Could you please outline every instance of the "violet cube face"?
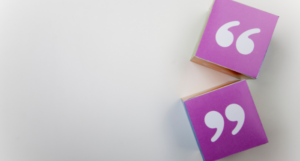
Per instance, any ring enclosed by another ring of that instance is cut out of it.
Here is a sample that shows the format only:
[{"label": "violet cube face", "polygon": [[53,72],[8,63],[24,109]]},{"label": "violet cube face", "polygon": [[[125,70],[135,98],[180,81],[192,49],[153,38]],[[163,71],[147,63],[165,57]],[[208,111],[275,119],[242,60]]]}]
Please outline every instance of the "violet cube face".
[{"label": "violet cube face", "polygon": [[239,152],[264,144],[268,142],[268,140],[258,114],[246,81],[244,80],[229,85],[196,97],[189,99],[184,102],[190,122],[194,131],[195,137],[203,157],[203,160],[208,161],[214,161]]},{"label": "violet cube face", "polygon": [[265,12],[243,4],[230,0],[215,0],[198,48],[195,54],[195,57],[217,65],[252,78],[257,78],[260,69],[266,53],[277,22],[279,17],[275,15]]}]

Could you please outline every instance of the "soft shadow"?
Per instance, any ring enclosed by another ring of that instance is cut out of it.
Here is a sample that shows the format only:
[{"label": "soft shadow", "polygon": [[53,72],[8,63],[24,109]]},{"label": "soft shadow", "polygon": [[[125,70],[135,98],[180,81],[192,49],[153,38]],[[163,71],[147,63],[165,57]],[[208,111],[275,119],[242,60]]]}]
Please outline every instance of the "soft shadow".
[{"label": "soft shadow", "polygon": [[179,100],[176,102],[175,103],[167,114],[167,123],[170,131],[177,145],[182,148],[192,150],[199,150],[190,124],[189,120],[187,116],[183,102],[180,100]]}]

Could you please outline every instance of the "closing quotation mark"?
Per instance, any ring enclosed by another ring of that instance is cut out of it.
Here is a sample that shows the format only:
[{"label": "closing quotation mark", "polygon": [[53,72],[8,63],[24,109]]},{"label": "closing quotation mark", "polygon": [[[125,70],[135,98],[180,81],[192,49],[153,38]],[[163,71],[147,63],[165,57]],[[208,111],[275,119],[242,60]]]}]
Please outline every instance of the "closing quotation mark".
[{"label": "closing quotation mark", "polygon": [[228,106],[227,107],[225,111],[225,114],[228,120],[233,121],[237,121],[237,125],[236,126],[232,132],[232,135],[236,135],[241,129],[244,123],[245,118],[245,114],[243,109],[240,105],[236,104],[231,104]]},{"label": "closing quotation mark", "polygon": [[[236,42],[236,47],[239,53],[243,54],[244,55],[250,54],[254,49],[254,42],[248,37],[253,34],[260,33],[261,30],[258,28],[253,28],[242,33],[238,38]],[[221,26],[218,30],[216,34],[216,41],[219,46],[224,47],[228,47],[232,44],[234,40],[234,36],[228,29],[232,27],[240,25],[240,22],[238,21],[231,21]]]},{"label": "closing quotation mark", "polygon": [[[237,124],[235,128],[233,129],[232,134],[232,135],[236,135],[241,129],[244,123],[245,118],[245,114],[243,109],[240,105],[236,104],[231,104],[227,106],[225,110],[225,115],[227,119],[234,122],[235,121],[237,121]],[[216,133],[214,135],[211,139],[211,142],[215,142],[221,135],[223,131],[225,123],[224,122],[223,116],[218,112],[216,111],[211,111],[206,114],[204,119],[206,126],[213,129],[217,129]]]},{"label": "closing quotation mark", "polygon": [[219,138],[223,131],[224,125],[224,121],[223,117],[219,112],[215,111],[210,111],[212,112],[207,113],[205,117],[205,124],[210,128],[216,128],[217,130],[215,134],[211,139],[212,142],[214,142]]}]

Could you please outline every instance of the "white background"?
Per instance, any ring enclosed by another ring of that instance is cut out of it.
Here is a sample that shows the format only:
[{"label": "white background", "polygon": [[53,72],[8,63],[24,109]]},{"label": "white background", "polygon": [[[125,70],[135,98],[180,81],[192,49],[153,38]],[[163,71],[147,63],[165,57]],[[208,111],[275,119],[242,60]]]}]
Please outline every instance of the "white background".
[{"label": "white background", "polygon": [[[25,0],[0,0],[0,161],[7,161],[176,161],[202,161],[201,157],[180,98],[183,96],[204,90],[234,79],[228,76],[190,62],[189,61],[203,26],[208,9],[213,0]],[[268,144],[222,159],[222,161],[265,161],[300,160],[299,152],[300,144],[300,84],[299,80],[300,58],[300,18],[300,0],[238,0],[238,1],[280,16],[277,26],[258,79],[248,81],[256,105],[269,140]]]}]

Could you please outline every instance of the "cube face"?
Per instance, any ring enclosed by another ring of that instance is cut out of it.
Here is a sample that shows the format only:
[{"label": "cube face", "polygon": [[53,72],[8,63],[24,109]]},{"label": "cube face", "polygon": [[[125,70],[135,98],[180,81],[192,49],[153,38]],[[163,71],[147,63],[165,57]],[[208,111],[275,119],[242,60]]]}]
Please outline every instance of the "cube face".
[{"label": "cube face", "polygon": [[231,155],[269,142],[265,133],[258,114],[246,81],[240,81],[230,85],[191,99],[184,102],[200,149],[203,157],[205,161],[213,161]]},{"label": "cube face", "polygon": [[195,56],[208,61],[232,70],[254,78],[258,76],[259,71],[266,53],[274,30],[278,19],[278,16],[235,2],[231,0],[215,0],[213,7],[196,53]]}]

